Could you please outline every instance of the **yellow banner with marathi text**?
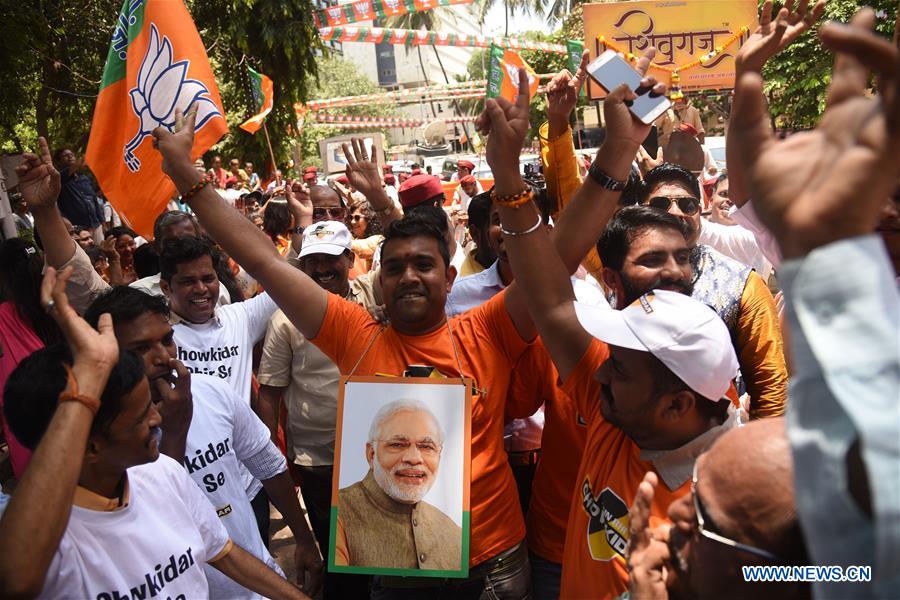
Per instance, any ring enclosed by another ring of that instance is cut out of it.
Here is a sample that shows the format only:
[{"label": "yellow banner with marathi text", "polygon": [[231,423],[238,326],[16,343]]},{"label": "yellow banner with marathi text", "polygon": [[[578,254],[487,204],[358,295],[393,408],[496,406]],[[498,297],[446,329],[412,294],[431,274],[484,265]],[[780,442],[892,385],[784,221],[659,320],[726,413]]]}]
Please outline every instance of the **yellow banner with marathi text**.
[{"label": "yellow banner with marathi text", "polygon": [[[734,87],[734,57],[741,44],[757,26],[757,0],[712,0],[642,1],[586,4],[583,10],[584,17],[585,47],[591,50],[591,60],[608,48],[627,54],[641,55],[648,46],[653,45],[657,51],[651,72],[659,80],[686,90],[705,90],[726,89]],[[595,99],[605,96],[601,87],[589,78],[588,82],[590,98]]]}]

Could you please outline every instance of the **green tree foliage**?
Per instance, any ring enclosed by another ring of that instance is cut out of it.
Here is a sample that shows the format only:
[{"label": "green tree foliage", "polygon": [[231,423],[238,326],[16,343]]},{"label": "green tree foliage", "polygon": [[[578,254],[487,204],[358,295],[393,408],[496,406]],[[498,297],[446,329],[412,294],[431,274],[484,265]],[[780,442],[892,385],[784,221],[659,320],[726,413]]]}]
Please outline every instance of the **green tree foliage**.
[{"label": "green tree foliage", "polygon": [[[0,0],[0,150],[11,152],[34,148],[36,135],[47,136],[52,146],[69,145],[82,152],[86,146],[96,97],[116,17],[124,0]],[[245,62],[273,79],[275,102],[267,122],[277,159],[284,162],[289,154],[289,128],[295,121],[293,103],[306,99],[316,79],[316,54],[321,46],[313,21],[311,0],[186,0],[211,60],[231,130],[220,144],[219,151],[264,165],[269,155],[262,132],[252,137],[236,127],[253,113]]]},{"label": "green tree foliage", "polygon": [[[769,104],[770,113],[778,127],[791,128],[806,128],[814,126],[824,110],[825,94],[830,78],[833,56],[818,40],[816,27],[769,61],[763,72]],[[847,22],[860,6],[871,6],[878,16],[876,26],[877,31],[889,38],[893,35],[897,4],[895,0],[828,0],[822,22],[829,20]]]},{"label": "green tree foliage", "polygon": [[[383,92],[384,90],[362,75],[354,64],[335,56],[322,56],[317,59],[317,68],[320,75],[317,85],[311,92],[311,99],[324,99],[337,97],[363,95]],[[329,126],[312,126],[307,123],[302,132],[299,142],[304,167],[312,164],[321,168],[318,145],[319,141],[333,136],[356,133],[362,131],[358,128],[344,128]],[[358,116],[397,116],[396,106],[392,103],[387,103],[332,109],[328,110],[328,114]],[[379,130],[386,135],[387,130]]]}]

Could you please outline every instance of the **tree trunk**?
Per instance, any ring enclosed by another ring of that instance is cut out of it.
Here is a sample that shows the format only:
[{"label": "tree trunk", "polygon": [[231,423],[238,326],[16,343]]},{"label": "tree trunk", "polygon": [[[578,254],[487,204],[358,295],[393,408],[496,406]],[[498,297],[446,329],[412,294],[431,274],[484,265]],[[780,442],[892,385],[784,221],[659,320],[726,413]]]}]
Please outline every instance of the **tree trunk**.
[{"label": "tree trunk", "polygon": [[509,24],[509,0],[504,0],[505,23],[505,30],[504,36],[508,36],[509,34],[508,28]]},{"label": "tree trunk", "polygon": [[[421,46],[417,44],[416,48],[418,53],[418,58],[420,63],[420,67],[422,71],[424,81],[427,86],[428,82],[428,76],[427,76],[421,51]],[[430,104],[433,117],[437,116],[435,107],[433,101]]]},{"label": "tree trunk", "polygon": [[[450,81],[441,59],[437,47],[432,43],[432,47],[437,59],[446,83],[449,85]],[[457,100],[452,100],[451,103],[455,110],[457,116],[463,116],[462,111],[461,111]],[[471,138],[466,123],[464,122],[460,124],[462,125],[467,140]]]}]

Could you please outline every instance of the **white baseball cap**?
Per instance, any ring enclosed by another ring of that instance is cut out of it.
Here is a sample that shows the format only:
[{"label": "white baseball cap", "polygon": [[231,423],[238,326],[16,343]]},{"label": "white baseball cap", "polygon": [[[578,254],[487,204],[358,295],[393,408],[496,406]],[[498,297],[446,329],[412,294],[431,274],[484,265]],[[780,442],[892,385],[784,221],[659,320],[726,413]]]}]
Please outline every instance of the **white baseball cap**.
[{"label": "white baseball cap", "polygon": [[352,237],[346,225],[337,221],[323,221],[310,225],[304,229],[301,249],[298,257],[301,258],[309,255],[322,253],[336,256],[352,248]]},{"label": "white baseball cap", "polygon": [[577,317],[581,325],[593,336],[611,345],[652,353],[693,390],[708,399],[716,401],[724,398],[738,370],[738,364],[728,328],[712,308],[683,294],[671,291],[657,290],[643,296],[621,311],[601,308],[574,302]]}]

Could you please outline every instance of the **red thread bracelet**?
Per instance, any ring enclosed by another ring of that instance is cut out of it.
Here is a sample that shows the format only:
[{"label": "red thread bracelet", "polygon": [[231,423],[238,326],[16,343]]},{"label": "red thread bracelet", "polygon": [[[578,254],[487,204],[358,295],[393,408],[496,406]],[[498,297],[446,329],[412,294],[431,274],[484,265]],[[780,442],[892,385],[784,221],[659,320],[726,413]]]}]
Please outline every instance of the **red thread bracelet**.
[{"label": "red thread bracelet", "polygon": [[201,180],[194,185],[186,192],[181,197],[183,202],[186,203],[190,201],[190,199],[204,187],[210,183],[211,183],[211,178],[207,173],[201,179]]},{"label": "red thread bracelet", "polygon": [[72,401],[78,402],[85,406],[96,416],[101,404],[100,399],[80,394],[77,380],[68,364],[64,366],[67,372],[68,379],[66,389],[58,396],[58,403],[62,404],[63,402]]}]

